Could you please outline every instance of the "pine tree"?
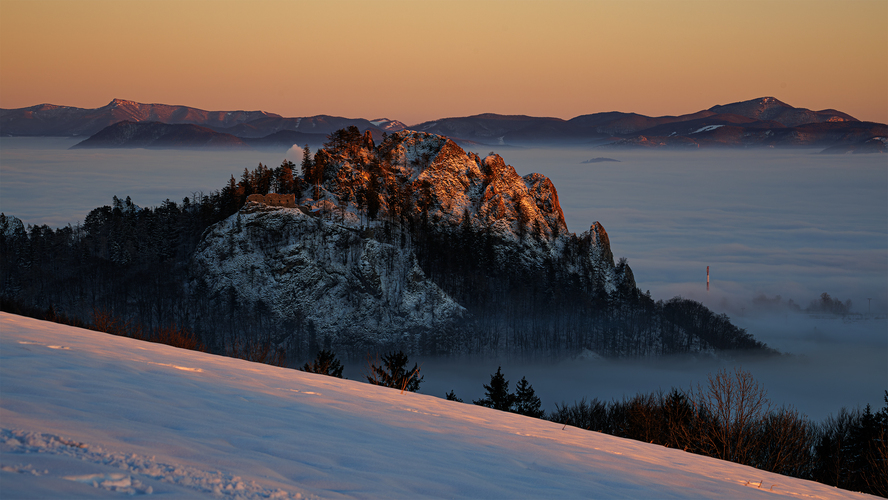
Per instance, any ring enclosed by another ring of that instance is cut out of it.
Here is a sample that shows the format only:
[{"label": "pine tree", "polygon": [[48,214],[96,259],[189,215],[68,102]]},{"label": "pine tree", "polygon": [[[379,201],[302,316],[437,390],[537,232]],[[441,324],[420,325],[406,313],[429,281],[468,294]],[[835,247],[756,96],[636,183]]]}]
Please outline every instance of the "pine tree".
[{"label": "pine tree", "polygon": [[332,351],[324,349],[318,352],[313,362],[304,364],[300,371],[322,374],[339,378],[342,378],[343,367]]},{"label": "pine tree", "polygon": [[516,413],[536,418],[543,418],[545,413],[541,408],[541,403],[540,398],[536,396],[533,388],[523,376],[520,382],[516,384],[516,392],[514,396],[514,406],[513,411]]},{"label": "pine tree", "polygon": [[273,191],[282,194],[289,194],[294,192],[294,185],[293,170],[295,164],[285,159],[280,166],[274,172],[274,184]]},{"label": "pine tree", "polygon": [[303,158],[301,164],[301,171],[302,177],[305,182],[309,184],[313,184],[313,178],[312,171],[313,167],[312,156],[308,145],[305,145],[303,149]]},{"label": "pine tree", "polygon": [[509,383],[501,372],[501,367],[498,367],[497,373],[491,375],[490,385],[483,385],[486,391],[486,396],[482,399],[473,401],[474,404],[491,408],[503,411],[511,411],[515,397],[509,393],[508,388]]},{"label": "pine tree", "polygon": [[368,217],[371,220],[376,219],[380,208],[379,185],[375,172],[371,172],[366,191],[366,198]]}]

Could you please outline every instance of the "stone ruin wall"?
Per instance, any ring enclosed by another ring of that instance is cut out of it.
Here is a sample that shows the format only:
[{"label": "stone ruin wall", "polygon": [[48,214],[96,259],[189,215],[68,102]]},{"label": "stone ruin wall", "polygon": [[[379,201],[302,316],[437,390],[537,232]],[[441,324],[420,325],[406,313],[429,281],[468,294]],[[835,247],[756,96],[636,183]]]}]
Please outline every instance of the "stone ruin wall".
[{"label": "stone ruin wall", "polygon": [[295,194],[282,194],[270,193],[266,195],[256,194],[252,194],[247,197],[247,202],[253,202],[270,206],[292,208],[296,208],[296,203]]}]

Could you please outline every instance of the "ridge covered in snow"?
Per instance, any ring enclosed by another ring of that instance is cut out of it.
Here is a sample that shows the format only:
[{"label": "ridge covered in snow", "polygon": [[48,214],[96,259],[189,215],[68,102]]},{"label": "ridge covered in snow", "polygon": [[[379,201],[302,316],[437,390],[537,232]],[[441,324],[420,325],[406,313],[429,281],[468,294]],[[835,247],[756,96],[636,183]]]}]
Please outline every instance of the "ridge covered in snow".
[{"label": "ridge covered in snow", "polygon": [[160,495],[164,498],[590,498],[788,498],[831,499],[872,497],[702,456],[440,398],[186,350],[0,313],[0,492],[4,498],[109,498],[137,494]]}]

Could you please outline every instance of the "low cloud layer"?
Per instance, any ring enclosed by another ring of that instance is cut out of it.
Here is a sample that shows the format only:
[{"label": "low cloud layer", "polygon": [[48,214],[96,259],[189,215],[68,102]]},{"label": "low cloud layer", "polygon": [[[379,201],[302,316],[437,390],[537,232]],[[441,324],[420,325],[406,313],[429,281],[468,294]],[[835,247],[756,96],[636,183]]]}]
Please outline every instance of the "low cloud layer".
[{"label": "low cloud layer", "polygon": [[[730,303],[748,302],[758,294],[779,295],[804,305],[824,292],[844,299],[851,299],[857,312],[872,298],[872,311],[888,312],[888,199],[883,157],[879,155],[816,155],[813,150],[611,151],[607,154],[621,161],[601,166],[580,163],[595,152],[582,149],[514,149],[497,151],[522,174],[537,171],[548,175],[556,185],[570,230],[583,231],[596,219],[608,230],[615,257],[626,256],[642,289],[661,299],[681,294],[716,306],[726,297]],[[706,267],[711,269],[711,290],[707,296],[705,287]]]},{"label": "low cloud layer", "polygon": [[[678,358],[638,361],[581,360],[527,364],[511,360],[466,362],[425,361],[425,392],[441,396],[451,389],[466,400],[478,398],[500,362],[513,384],[526,375],[549,410],[558,402],[590,397],[609,399],[704,382],[707,374],[723,366],[742,366],[762,381],[777,404],[792,404],[818,420],[841,407],[869,403],[880,407],[888,373],[888,345],[885,315],[888,310],[888,196],[883,155],[816,155],[809,151],[607,151],[618,163],[582,164],[582,160],[603,155],[590,148],[562,149],[496,149],[521,175],[539,171],[554,180],[570,231],[583,232],[597,219],[607,228],[615,257],[627,257],[641,289],[663,300],[679,295],[703,302],[768,344],[794,356],[762,360],[750,359]],[[302,151],[297,145],[285,152],[241,151],[67,150],[78,140],[51,138],[0,138],[0,211],[20,218],[27,224],[47,224],[54,227],[81,222],[92,208],[110,204],[112,196],[129,196],[142,207],[220,189],[230,177],[262,163],[274,168],[285,159],[299,164]],[[803,309],[825,292],[844,302],[852,300],[852,317],[813,317],[755,302],[757,297],[791,299]],[[706,265],[711,267],[711,289],[706,292]],[[350,378],[360,378],[361,366],[352,366]]]}]

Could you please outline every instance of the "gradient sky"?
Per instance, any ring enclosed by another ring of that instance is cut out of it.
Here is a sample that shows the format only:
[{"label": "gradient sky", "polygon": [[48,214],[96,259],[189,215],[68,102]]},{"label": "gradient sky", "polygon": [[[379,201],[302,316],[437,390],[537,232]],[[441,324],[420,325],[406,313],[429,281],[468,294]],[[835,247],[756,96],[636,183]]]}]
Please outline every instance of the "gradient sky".
[{"label": "gradient sky", "polygon": [[794,106],[815,109],[836,108],[863,120],[888,122],[888,4],[885,0],[568,1],[254,1],[250,2],[137,0],[91,1],[0,0],[0,108],[17,108],[43,103],[96,108],[117,97],[146,103],[180,104],[210,110],[260,109],[288,116],[333,115],[370,118],[388,117],[412,124],[437,118],[489,112],[567,118],[590,113],[616,110],[657,116],[689,113],[721,104],[770,95]]}]

